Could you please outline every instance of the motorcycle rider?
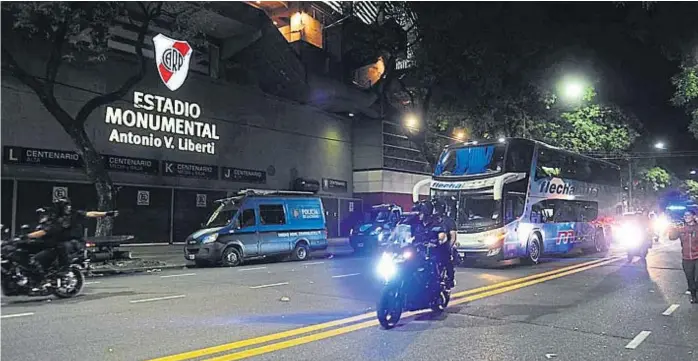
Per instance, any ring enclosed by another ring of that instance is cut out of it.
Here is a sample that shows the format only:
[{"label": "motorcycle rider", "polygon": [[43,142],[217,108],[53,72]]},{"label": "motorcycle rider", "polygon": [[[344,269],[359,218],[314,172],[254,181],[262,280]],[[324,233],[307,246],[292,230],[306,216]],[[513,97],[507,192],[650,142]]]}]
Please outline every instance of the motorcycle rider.
[{"label": "motorcycle rider", "polygon": [[682,247],[682,264],[686,277],[688,285],[688,289],[690,294],[690,302],[694,304],[698,304],[698,218],[693,210],[687,210],[684,214],[684,225],[673,230],[670,234],[670,239],[673,240],[679,239]]},{"label": "motorcycle rider", "polygon": [[85,220],[89,218],[101,218],[109,216],[118,216],[118,211],[85,211],[81,210],[73,211],[71,201],[67,198],[62,198],[54,201],[53,205],[52,216],[40,225],[39,229],[27,235],[28,238],[36,241],[40,240],[44,241],[44,249],[35,255],[32,260],[32,264],[39,275],[43,273],[43,268],[47,266],[56,255],[58,256],[59,266],[65,266],[69,261],[69,256],[70,244],[73,239],[81,239],[82,237],[77,226]]},{"label": "motorcycle rider", "polygon": [[448,216],[445,202],[435,199],[432,202],[433,213],[432,226],[440,228],[439,234],[445,234],[444,238],[439,240],[439,246],[436,248],[438,257],[441,264],[446,268],[447,278],[447,286],[449,289],[455,287],[455,269],[453,261],[453,250],[457,237],[456,224],[454,220]]}]

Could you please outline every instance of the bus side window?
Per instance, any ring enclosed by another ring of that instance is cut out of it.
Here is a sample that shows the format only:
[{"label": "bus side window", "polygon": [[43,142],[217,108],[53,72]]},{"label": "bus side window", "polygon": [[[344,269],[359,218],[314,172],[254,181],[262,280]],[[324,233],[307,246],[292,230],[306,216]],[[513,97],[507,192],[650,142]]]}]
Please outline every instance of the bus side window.
[{"label": "bus side window", "polygon": [[509,223],[522,216],[524,208],[525,199],[522,195],[511,194],[507,196],[505,206],[505,217],[504,219],[505,223]]}]

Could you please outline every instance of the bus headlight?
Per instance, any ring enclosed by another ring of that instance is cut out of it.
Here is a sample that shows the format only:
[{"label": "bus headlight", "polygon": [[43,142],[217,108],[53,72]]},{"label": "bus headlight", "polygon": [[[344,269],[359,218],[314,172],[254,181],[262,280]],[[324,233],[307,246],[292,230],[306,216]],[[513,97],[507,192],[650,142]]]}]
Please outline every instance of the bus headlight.
[{"label": "bus headlight", "polygon": [[498,233],[485,237],[484,242],[485,245],[489,247],[495,246],[499,244],[499,242],[505,238],[506,233],[502,232],[498,232]]}]

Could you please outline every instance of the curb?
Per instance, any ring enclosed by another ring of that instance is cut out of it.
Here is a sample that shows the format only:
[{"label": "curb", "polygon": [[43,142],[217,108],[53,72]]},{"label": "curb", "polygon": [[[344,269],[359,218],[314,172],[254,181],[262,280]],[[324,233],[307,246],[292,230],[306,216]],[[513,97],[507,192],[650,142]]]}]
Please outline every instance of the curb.
[{"label": "curb", "polygon": [[97,277],[113,275],[126,274],[141,273],[146,272],[149,270],[181,269],[185,267],[190,267],[186,264],[181,264],[179,265],[169,265],[154,267],[140,267],[136,268],[114,269],[90,269],[87,275],[89,277]]}]

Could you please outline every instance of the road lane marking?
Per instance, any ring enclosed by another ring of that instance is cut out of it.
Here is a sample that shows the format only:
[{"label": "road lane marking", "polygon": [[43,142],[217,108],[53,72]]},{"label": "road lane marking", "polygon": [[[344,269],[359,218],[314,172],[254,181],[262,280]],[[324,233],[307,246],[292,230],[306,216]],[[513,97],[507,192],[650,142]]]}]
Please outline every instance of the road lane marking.
[{"label": "road lane marking", "polygon": [[470,295],[515,284],[556,274],[570,270],[597,264],[608,260],[615,257],[610,257],[608,258],[595,260],[573,265],[564,267],[557,269],[524,277],[498,283],[473,289],[458,292],[451,295],[452,298],[456,298]]},{"label": "road lane marking", "polygon": [[29,316],[31,316],[35,314],[32,312],[26,312],[28,313],[24,313],[12,314],[4,315],[0,316],[0,319],[13,318]]},{"label": "road lane marking", "polygon": [[326,262],[322,261],[319,261],[321,262],[314,262],[302,264],[305,266],[314,265],[324,264]]},{"label": "road lane marking", "polygon": [[134,304],[139,303],[152,302],[156,301],[165,300],[175,299],[187,297],[184,295],[176,295],[174,296],[169,296],[153,298],[146,299],[134,300],[128,302]]},{"label": "road lane marking", "polygon": [[338,275],[332,276],[332,278],[342,278],[356,276],[361,274],[359,273],[350,273],[352,274]]},{"label": "road lane marking", "polygon": [[98,284],[102,283],[100,282],[102,281],[91,281],[89,282],[85,282],[85,285]]},{"label": "road lane marking", "polygon": [[679,304],[671,304],[662,314],[662,315],[667,316],[669,316],[679,308]]},{"label": "road lane marking", "polygon": [[251,289],[258,289],[272,287],[280,286],[289,284],[289,282],[282,282],[280,283],[271,284],[255,286],[248,287]]},{"label": "road lane marking", "polygon": [[[303,327],[295,329],[253,338],[187,352],[149,360],[150,361],[181,361],[193,359],[237,349],[301,335],[342,325],[346,325],[376,317],[376,312],[370,312],[351,317]],[[504,282],[497,284],[459,292],[460,295],[471,294],[494,289],[519,282],[563,273],[567,275],[572,274],[575,269],[580,269],[579,272],[608,264],[626,257],[608,257],[606,258],[564,267],[559,269]],[[357,324],[365,327],[353,328],[357,325],[344,326],[333,331],[332,335],[323,338],[331,337],[342,334],[335,331],[351,327],[352,331],[367,327],[379,325],[376,319]],[[410,317],[422,313],[430,312],[430,310],[404,313],[403,318]],[[465,298],[460,303],[473,301],[482,298],[479,295]],[[331,331],[326,331],[321,333],[300,337],[291,341],[303,339],[309,337],[323,334]],[[462,299],[451,301],[452,305]],[[488,296],[498,293],[489,292]],[[539,282],[554,278],[548,278]],[[314,341],[310,340],[305,343]]]},{"label": "road lane marking", "polygon": [[[370,327],[379,325],[379,321],[375,319],[367,321],[300,337],[259,347],[224,355],[208,359],[205,361],[231,361],[243,359],[268,353],[333,337]],[[450,303],[449,306],[462,303],[469,302],[492,296],[528,286],[538,284],[550,280],[563,277],[572,274],[595,268],[618,261],[624,257],[615,257],[606,261],[590,265],[558,274],[527,282],[520,285],[515,285],[467,297],[462,298]],[[413,312],[407,312],[403,314],[403,319],[410,318],[422,314],[430,313],[432,310],[422,310]],[[173,359],[168,361],[182,360],[184,359]],[[374,317],[376,313],[371,313]]]},{"label": "road lane marking", "polygon": [[635,349],[652,333],[649,331],[641,331],[638,335],[625,346],[626,349]]},{"label": "road lane marking", "polygon": [[239,272],[249,271],[258,270],[267,269],[267,267],[256,267],[252,268],[248,268],[238,269]]},{"label": "road lane marking", "polygon": [[167,278],[180,277],[193,276],[197,274],[195,273],[188,273],[184,274],[177,274],[171,275],[159,276],[162,278]]}]

